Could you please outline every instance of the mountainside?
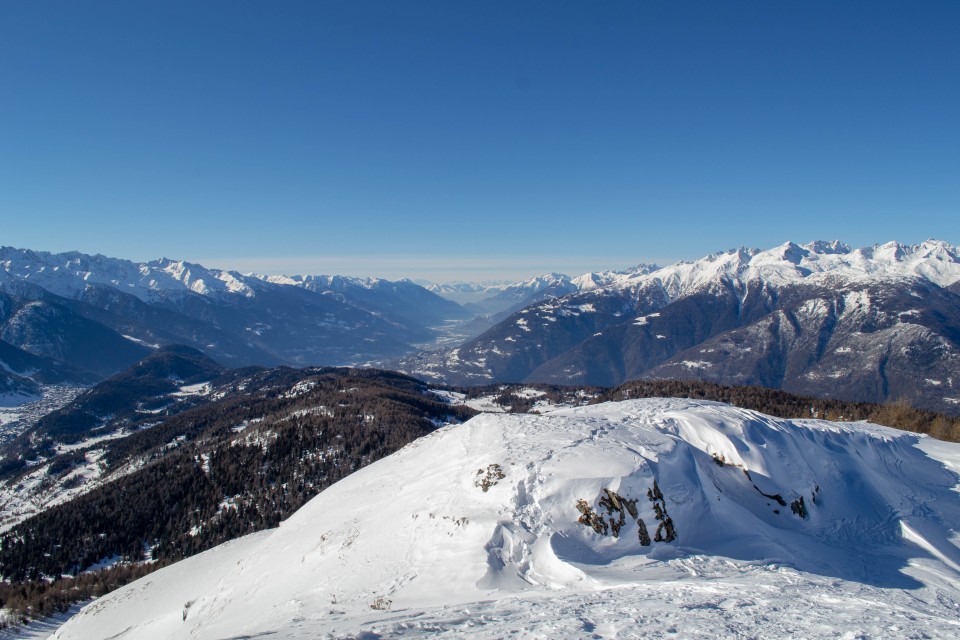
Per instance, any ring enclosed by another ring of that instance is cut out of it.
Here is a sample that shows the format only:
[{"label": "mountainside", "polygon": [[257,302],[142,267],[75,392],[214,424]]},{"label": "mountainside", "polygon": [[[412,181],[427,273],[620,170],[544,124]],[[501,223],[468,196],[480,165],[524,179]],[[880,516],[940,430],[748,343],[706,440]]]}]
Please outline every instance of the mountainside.
[{"label": "mountainside", "polygon": [[956,544],[960,500],[954,490],[960,469],[960,446],[871,425],[782,420],[710,402],[660,399],[603,404],[541,416],[485,415],[437,431],[328,488],[278,528],[249,536],[169,567],[93,602],[56,633],[58,639],[102,637],[172,638],[281,637],[454,637],[467,633],[484,639],[528,634],[564,638],[634,633],[649,637],[826,637],[850,636],[950,637],[960,631],[960,551]]},{"label": "mountainside", "polygon": [[61,361],[34,354],[19,348],[3,340],[0,340],[0,371],[26,377],[36,382],[46,384],[60,384],[64,383],[83,384],[92,384],[98,380],[98,376],[89,371],[73,367]]},{"label": "mountainside", "polygon": [[507,314],[541,300],[553,298],[568,294],[577,290],[570,277],[563,274],[551,273],[533,277],[525,281],[510,284],[501,288],[492,295],[467,307],[476,312],[488,315]]},{"label": "mountainside", "polygon": [[22,350],[64,363],[63,373],[78,381],[92,375],[96,380],[128,367],[148,353],[149,349],[131,341],[100,323],[74,311],[69,301],[28,283],[7,287],[7,292],[0,291],[0,339]]},{"label": "mountainside", "polygon": [[93,383],[100,378],[92,372],[77,368],[60,361],[31,353],[0,339],[0,407],[18,406],[40,399],[43,395],[43,385],[59,384],[76,385],[85,385]]},{"label": "mountainside", "polygon": [[37,399],[43,395],[38,384],[28,378],[5,372],[0,373],[0,407],[13,406],[18,406]]},{"label": "mountainside", "polygon": [[151,354],[129,369],[98,384],[81,394],[67,406],[40,419],[35,427],[24,433],[11,447],[26,447],[31,458],[43,452],[55,441],[61,444],[71,444],[81,441],[99,431],[101,435],[120,428],[136,428],[144,416],[170,415],[174,404],[196,395],[188,387],[201,385],[217,378],[224,372],[223,368],[200,352],[188,347],[173,346],[162,348]]},{"label": "mountainside", "polygon": [[[0,249],[0,290],[8,301],[0,305],[0,317],[4,323],[0,337],[31,352],[62,359],[75,365],[87,355],[98,356],[89,367],[103,377],[118,372],[144,355],[145,349],[167,344],[185,344],[198,349],[228,366],[265,365],[356,364],[396,357],[413,350],[413,345],[431,342],[444,322],[464,319],[468,314],[460,306],[445,300],[408,281],[363,280],[323,276],[267,277],[206,268],[196,264],[165,259],[144,263],[77,253],[54,254],[4,247]],[[98,345],[94,354],[80,353],[95,338]],[[110,354],[115,360],[100,362]]]},{"label": "mountainside", "polygon": [[417,354],[401,360],[398,368],[413,374],[454,383],[476,384],[494,381],[612,385],[642,377],[694,378],[728,384],[759,384],[807,394],[877,402],[902,398],[928,409],[960,413],[960,330],[960,296],[956,292],[960,276],[958,249],[942,242],[930,241],[913,247],[893,243],[854,250],[840,243],[815,242],[802,246],[790,243],[765,251],[740,249],[650,271],[612,276],[592,288],[529,306],[458,348]]},{"label": "mountainside", "polygon": [[424,330],[450,320],[467,319],[471,314],[458,304],[433,293],[409,280],[391,281],[375,278],[352,278],[341,276],[261,276],[268,282],[298,286],[311,291],[336,296],[369,312],[394,318],[403,322],[407,328]]},{"label": "mountainside", "polygon": [[225,371],[195,350],[180,347],[161,350],[125,372],[91,388],[62,409],[47,416],[18,440],[4,447],[0,481],[0,574],[17,580],[74,573],[111,558],[136,563],[149,559],[168,561],[188,555],[243,534],[277,524],[325,486],[446,422],[465,419],[475,412],[464,406],[453,406],[427,390],[423,383],[399,374],[373,370],[259,368]]}]

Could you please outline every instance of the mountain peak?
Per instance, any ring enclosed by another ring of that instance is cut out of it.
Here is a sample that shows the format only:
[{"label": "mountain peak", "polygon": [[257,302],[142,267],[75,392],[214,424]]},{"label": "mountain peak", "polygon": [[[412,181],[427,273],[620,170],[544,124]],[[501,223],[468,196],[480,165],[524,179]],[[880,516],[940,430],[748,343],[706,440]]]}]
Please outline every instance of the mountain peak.
[{"label": "mountain peak", "polygon": [[817,240],[806,244],[803,247],[814,253],[823,254],[848,254],[851,250],[849,245],[838,240],[827,241],[821,240]]}]

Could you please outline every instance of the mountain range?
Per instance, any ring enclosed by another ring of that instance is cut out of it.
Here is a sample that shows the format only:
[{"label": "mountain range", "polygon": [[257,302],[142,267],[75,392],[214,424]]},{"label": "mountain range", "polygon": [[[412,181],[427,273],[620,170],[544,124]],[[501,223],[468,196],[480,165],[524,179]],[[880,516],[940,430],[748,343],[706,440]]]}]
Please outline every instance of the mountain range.
[{"label": "mountain range", "polygon": [[[512,283],[421,285],[412,282],[338,276],[267,276],[212,269],[186,262],[163,259],[145,263],[75,253],[54,254],[2,247],[0,256],[0,398],[12,405],[38,395],[44,370],[63,383],[88,384],[117,373],[163,345],[181,344],[198,349],[225,367],[383,364],[428,380],[457,384],[520,382],[613,386],[634,379],[670,378],[773,387],[807,395],[873,402],[902,400],[935,411],[960,414],[960,260],[957,247],[933,239],[918,245],[891,243],[855,249],[839,242],[787,243],[769,250],[741,248],[667,266],[641,265],[627,270],[589,273],[576,277],[551,273]],[[27,354],[46,360],[25,366]]]},{"label": "mountain range", "polygon": [[465,309],[477,315],[489,316],[495,321],[501,320],[514,312],[541,301],[563,296],[575,292],[589,290],[608,285],[621,279],[656,270],[656,265],[640,265],[630,270],[591,272],[575,277],[559,273],[542,274],[517,282],[502,281],[473,283],[469,282],[437,283],[426,284],[427,289],[445,298],[462,304]]},{"label": "mountain range", "polygon": [[840,242],[787,243],[769,250],[737,249],[661,268],[649,267],[626,273],[611,273],[576,291],[526,306],[461,346],[404,357],[395,368],[429,379],[458,384],[501,382],[567,383],[612,386],[639,378],[675,378],[774,387],[804,394],[876,402],[901,399],[929,409],[957,414],[960,410],[960,252],[957,247],[933,239],[918,245],[891,243],[853,250]]},{"label": "mountain range", "polygon": [[150,350],[163,345],[182,344],[199,349],[227,366],[266,365],[355,364],[399,356],[434,338],[443,322],[466,319],[469,312],[411,282],[324,276],[276,277],[209,269],[197,264],[165,259],[144,263],[71,252],[58,254],[0,247],[0,338],[15,347],[61,361],[84,372],[78,381],[92,373],[102,379],[136,362]]}]

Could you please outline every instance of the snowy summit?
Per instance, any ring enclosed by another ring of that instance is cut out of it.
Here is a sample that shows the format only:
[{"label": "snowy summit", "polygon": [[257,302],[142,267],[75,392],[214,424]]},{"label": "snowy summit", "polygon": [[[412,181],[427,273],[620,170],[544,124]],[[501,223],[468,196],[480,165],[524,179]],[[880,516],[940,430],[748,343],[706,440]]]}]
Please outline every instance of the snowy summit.
[{"label": "snowy summit", "polygon": [[315,498],[277,529],[250,535],[156,572],[90,604],[55,635],[58,640],[97,638],[176,638],[459,637],[498,638],[513,634],[543,638],[684,637],[955,637],[960,633],[959,446],[874,425],[784,420],[711,402],[655,399],[603,404],[542,415],[481,415],[463,424],[446,427],[351,475]]}]

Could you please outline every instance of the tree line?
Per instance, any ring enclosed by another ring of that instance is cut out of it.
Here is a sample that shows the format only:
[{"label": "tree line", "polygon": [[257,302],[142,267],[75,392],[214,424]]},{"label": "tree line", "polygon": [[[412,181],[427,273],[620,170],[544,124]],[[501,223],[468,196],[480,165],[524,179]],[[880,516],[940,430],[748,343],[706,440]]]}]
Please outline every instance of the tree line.
[{"label": "tree line", "polygon": [[814,418],[835,421],[866,421],[907,431],[926,434],[942,440],[960,442],[960,418],[915,408],[903,400],[879,404],[795,395],[781,390],[754,386],[725,386],[709,382],[682,380],[638,380],[625,383],[600,395],[593,402],[613,401],[637,398],[664,397],[699,399],[721,402],[783,418]]}]

